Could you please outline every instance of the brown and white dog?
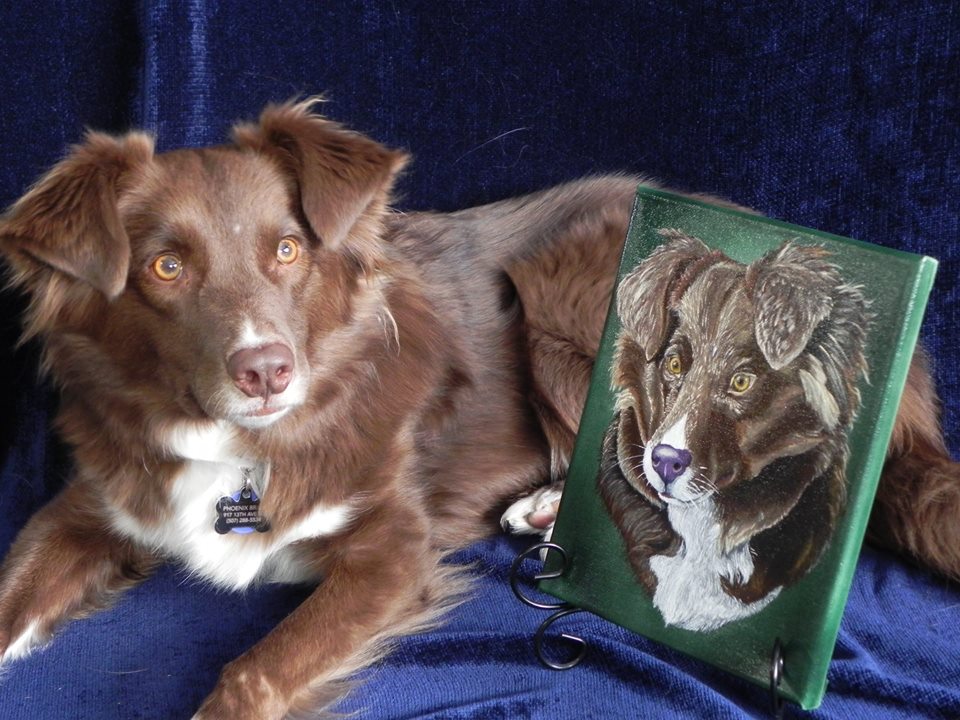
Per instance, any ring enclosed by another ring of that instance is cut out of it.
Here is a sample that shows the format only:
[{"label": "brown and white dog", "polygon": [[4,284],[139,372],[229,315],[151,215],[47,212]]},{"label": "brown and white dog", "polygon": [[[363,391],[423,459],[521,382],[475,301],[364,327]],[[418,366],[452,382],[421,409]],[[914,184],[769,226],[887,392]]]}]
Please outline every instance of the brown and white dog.
[{"label": "brown and white dog", "polygon": [[617,310],[622,322],[613,363],[613,384],[618,390],[615,417],[605,436],[598,489],[625,542],[630,563],[667,623],[691,630],[709,630],[756,613],[814,566],[828,545],[846,497],[847,434],[860,406],[859,382],[866,374],[865,343],[869,319],[862,289],[845,282],[822,248],[788,243],[746,267],[676,230],[661,230],[665,242],[621,281],[617,293]]},{"label": "brown and white dog", "polygon": [[[24,335],[42,342],[44,368],[62,389],[57,428],[73,449],[75,472],[65,489],[21,531],[0,570],[0,662],[9,663],[47,640],[62,622],[89,612],[169,558],[220,587],[239,589],[255,582],[323,580],[303,604],[249,651],[226,667],[196,718],[274,718],[331,701],[342,678],[377,655],[390,637],[431,624],[463,589],[462,572],[441,562],[448,551],[492,531],[506,503],[566,468],[632,202],[636,179],[603,177],[455,214],[396,214],[388,210],[391,188],[407,157],[313,114],[310,102],[269,107],[255,124],[239,125],[225,146],[155,154],[150,137],[136,132],[117,138],[91,133],[0,218],[0,246],[12,269],[12,281],[29,295]],[[926,424],[936,398],[918,395],[914,383],[900,430],[900,450],[910,458],[927,446],[943,448],[936,426]],[[890,527],[924,539],[908,508],[890,512]],[[960,508],[953,500],[938,524],[945,534]],[[960,575],[956,551],[937,567]],[[907,548],[934,561],[923,541]]]}]

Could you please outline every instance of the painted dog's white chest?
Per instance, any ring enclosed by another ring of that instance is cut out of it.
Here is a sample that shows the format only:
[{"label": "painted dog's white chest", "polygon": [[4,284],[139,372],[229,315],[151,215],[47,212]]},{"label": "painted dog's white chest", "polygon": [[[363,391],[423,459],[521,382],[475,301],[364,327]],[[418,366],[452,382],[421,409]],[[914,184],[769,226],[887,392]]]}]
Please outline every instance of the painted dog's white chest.
[{"label": "painted dog's white chest", "polygon": [[[255,581],[280,582],[298,582],[318,579],[297,562],[296,542],[334,534],[345,528],[352,518],[354,510],[350,504],[314,506],[291,526],[246,534],[216,532],[217,504],[220,499],[235,493],[243,487],[244,479],[243,467],[249,464],[225,451],[222,443],[195,444],[196,438],[188,437],[186,442],[175,445],[182,454],[190,453],[195,457],[186,461],[172,483],[167,499],[167,517],[160,523],[146,523],[121,510],[114,510],[112,518],[114,529],[160,554],[181,561],[190,572],[219,586],[240,590]],[[254,489],[261,496],[268,491],[269,472],[254,472]]]},{"label": "painted dog's white chest", "polygon": [[658,579],[653,601],[667,624],[698,631],[715,629],[731,621],[752,615],[762,609],[778,595],[779,588],[754,603],[746,604],[724,592],[722,578],[739,585],[748,581],[754,572],[753,558],[747,542],[726,553],[722,551],[720,542],[721,528],[714,518],[714,504],[708,499],[699,503],[668,506],[668,516],[671,524],[683,541],[680,550],[673,556],[658,555],[650,557],[650,568]]}]

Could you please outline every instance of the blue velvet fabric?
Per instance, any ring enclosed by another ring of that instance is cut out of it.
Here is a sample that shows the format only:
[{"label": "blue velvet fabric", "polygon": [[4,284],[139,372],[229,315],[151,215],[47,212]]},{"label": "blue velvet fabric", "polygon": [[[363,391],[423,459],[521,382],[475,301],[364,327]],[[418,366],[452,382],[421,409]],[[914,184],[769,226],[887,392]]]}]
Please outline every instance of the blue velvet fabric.
[{"label": "blue velvet fabric", "polygon": [[[413,0],[327,4],[151,0],[39,1],[0,5],[0,204],[8,205],[88,127],[117,131],[136,125],[156,132],[160,149],[219,142],[236,118],[253,118],[265,102],[319,92],[329,97],[326,114],[416,156],[400,187],[400,207],[451,209],[507,196],[589,173],[622,169],[643,172],[681,189],[712,191],[787,221],[938,257],[942,265],[923,331],[945,402],[944,419],[952,452],[960,450],[960,366],[953,357],[960,342],[960,232],[956,190],[960,185],[960,14],[952,0],[753,3],[596,2],[578,5],[527,1],[446,4]],[[539,667],[529,639],[542,617],[514,600],[505,581],[509,564],[523,542],[499,537],[465,550],[458,559],[475,563],[476,592],[441,629],[404,641],[340,707],[370,718],[512,718],[755,717],[767,713],[764,692],[602,621],[581,615],[567,625],[587,638],[592,651],[581,667],[561,674]],[[167,567],[107,611],[67,626],[50,648],[13,665],[0,683],[0,718],[186,718],[214,684],[219,667],[260,637],[306,595],[303,588],[269,587],[241,595],[213,592]],[[830,673],[829,693],[815,718],[960,718],[960,589],[868,548],[860,559]],[[36,347],[15,348],[22,298],[8,292],[1,296],[0,553],[34,510],[52,496],[69,470],[67,454],[46,431],[56,399],[36,377]]]}]

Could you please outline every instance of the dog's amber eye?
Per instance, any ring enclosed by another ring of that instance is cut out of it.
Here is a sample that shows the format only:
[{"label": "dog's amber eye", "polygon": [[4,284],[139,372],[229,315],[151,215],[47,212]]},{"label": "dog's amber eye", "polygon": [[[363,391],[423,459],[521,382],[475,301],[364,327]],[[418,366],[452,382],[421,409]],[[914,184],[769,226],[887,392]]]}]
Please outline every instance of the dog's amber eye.
[{"label": "dog's amber eye", "polygon": [[158,256],[154,261],[152,267],[153,271],[158,278],[165,281],[172,281],[177,279],[182,274],[183,268],[182,261],[177,255],[168,253]]},{"label": "dog's amber eye", "polygon": [[280,263],[285,264],[291,264],[298,259],[300,252],[299,245],[296,240],[291,237],[284,237],[277,246],[277,258]]},{"label": "dog's amber eye", "polygon": [[743,372],[737,372],[732,377],[730,383],[730,390],[736,394],[742,394],[748,391],[752,386],[755,380],[755,376],[749,373]]},{"label": "dog's amber eye", "polygon": [[671,355],[666,358],[665,366],[668,373],[673,376],[678,377],[683,373],[683,364],[679,355]]}]

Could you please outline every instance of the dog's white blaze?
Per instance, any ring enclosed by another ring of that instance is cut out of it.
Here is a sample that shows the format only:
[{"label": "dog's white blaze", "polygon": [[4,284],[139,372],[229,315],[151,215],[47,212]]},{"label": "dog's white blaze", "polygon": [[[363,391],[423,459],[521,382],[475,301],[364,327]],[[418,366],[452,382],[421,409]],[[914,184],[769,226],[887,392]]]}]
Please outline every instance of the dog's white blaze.
[{"label": "dog's white blaze", "polygon": [[2,664],[22,658],[28,655],[42,643],[42,639],[39,630],[39,621],[35,620],[29,623],[25,629],[14,641],[10,643],[5,651],[0,657],[0,664]]},{"label": "dog's white blaze", "polygon": [[661,436],[660,443],[667,444],[679,449],[685,449],[687,445],[686,428],[688,416],[684,415]]},{"label": "dog's white blaze", "polygon": [[727,594],[721,583],[722,577],[736,584],[747,582],[753,574],[754,565],[748,544],[744,543],[727,553],[723,552],[720,541],[721,528],[716,518],[716,508],[711,498],[695,503],[668,505],[668,517],[673,528],[682,538],[683,545],[675,556],[654,556],[650,558],[650,567],[658,579],[653,602],[661,613],[666,624],[696,631],[704,631],[717,628],[729,622],[750,616],[761,610],[779,594],[781,588],[776,588],[763,598],[753,603],[745,604]]},{"label": "dog's white blaze", "polygon": [[820,417],[828,429],[833,429],[839,421],[840,410],[836,399],[829,390],[826,383],[826,376],[821,362],[813,356],[807,358],[809,371],[801,369],[798,374],[808,403]]},{"label": "dog's white blaze", "polygon": [[253,322],[249,319],[245,319],[239,342],[241,348],[257,348],[265,346],[270,342],[268,338],[258,332]]},{"label": "dog's white blaze", "polygon": [[[290,545],[303,540],[333,534],[344,528],[353,517],[354,508],[349,504],[333,506],[317,506],[302,519],[284,530],[272,529],[264,533],[219,535],[214,528],[216,520],[216,503],[221,497],[234,493],[242,487],[242,476],[237,465],[216,462],[192,461],[187,463],[174,481],[169,500],[169,516],[164,522],[148,525],[120,510],[113,510],[112,524],[117,531],[184,563],[191,572],[219,586],[240,590],[256,580],[297,582],[317,579],[286,555]],[[261,496],[266,488],[256,488]]]}]

